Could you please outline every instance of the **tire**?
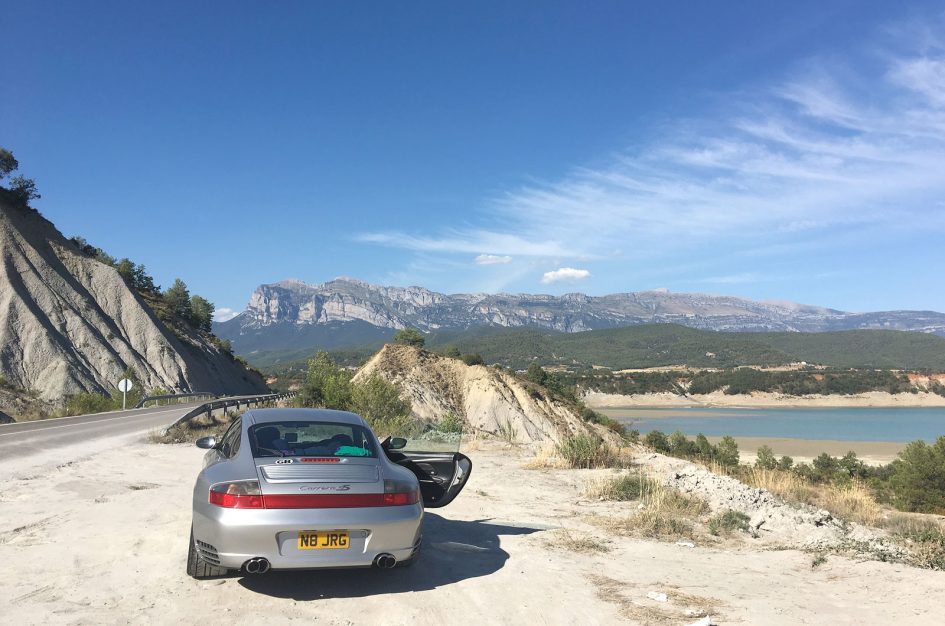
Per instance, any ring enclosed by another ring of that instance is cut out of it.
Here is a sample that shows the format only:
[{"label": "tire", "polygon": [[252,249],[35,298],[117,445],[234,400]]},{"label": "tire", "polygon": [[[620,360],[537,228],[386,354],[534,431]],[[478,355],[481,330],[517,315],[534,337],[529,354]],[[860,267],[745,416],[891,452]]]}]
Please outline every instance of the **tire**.
[{"label": "tire", "polygon": [[197,550],[193,533],[193,529],[191,529],[186,571],[188,575],[195,579],[199,580],[216,577],[223,576],[229,573],[229,569],[214,566],[205,562],[201,559]]}]

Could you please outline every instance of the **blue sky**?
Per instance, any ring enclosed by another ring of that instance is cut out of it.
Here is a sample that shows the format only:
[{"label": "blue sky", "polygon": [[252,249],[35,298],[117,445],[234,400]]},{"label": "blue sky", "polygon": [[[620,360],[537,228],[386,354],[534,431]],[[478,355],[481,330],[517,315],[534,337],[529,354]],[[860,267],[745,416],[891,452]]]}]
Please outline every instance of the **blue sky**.
[{"label": "blue sky", "polygon": [[44,196],[36,205],[67,235],[79,234],[113,254],[143,262],[164,286],[178,276],[221,308],[241,310],[256,285],[291,277],[317,283],[343,274],[385,284],[422,286],[441,291],[587,292],[593,294],[661,288],[797,301],[856,311],[903,308],[944,310],[945,222],[945,12],[939,2],[541,2],[55,3],[0,0],[5,77],[0,88],[0,144],[13,150]]}]

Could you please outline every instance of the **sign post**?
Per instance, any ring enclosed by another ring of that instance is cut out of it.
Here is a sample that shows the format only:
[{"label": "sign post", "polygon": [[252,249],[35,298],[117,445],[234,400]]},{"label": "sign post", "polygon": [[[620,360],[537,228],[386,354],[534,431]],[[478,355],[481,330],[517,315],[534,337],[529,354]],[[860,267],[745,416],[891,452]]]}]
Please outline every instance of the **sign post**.
[{"label": "sign post", "polygon": [[127,392],[131,390],[134,386],[131,380],[127,379],[121,379],[118,384],[118,389],[123,393],[122,409],[125,410],[126,408],[126,398]]}]

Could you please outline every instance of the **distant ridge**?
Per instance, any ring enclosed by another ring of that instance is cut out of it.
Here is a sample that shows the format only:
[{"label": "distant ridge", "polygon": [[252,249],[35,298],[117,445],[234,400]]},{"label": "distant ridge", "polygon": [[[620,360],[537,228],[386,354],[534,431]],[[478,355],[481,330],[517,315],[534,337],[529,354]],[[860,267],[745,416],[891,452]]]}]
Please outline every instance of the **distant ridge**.
[{"label": "distant ridge", "polygon": [[931,311],[895,311],[855,313],[789,302],[760,302],[736,297],[689,293],[674,293],[661,290],[593,296],[577,293],[555,296],[540,294],[442,294],[419,287],[384,287],[346,277],[319,284],[310,284],[294,279],[257,287],[243,313],[228,321],[215,325],[216,334],[232,341],[238,353],[315,347],[334,348],[362,345],[388,337],[396,330],[410,326],[425,331],[457,331],[483,327],[505,328],[528,327],[569,333],[656,323],[671,323],[697,329],[743,332],[815,332],[861,329],[903,330],[945,335],[945,314]]}]

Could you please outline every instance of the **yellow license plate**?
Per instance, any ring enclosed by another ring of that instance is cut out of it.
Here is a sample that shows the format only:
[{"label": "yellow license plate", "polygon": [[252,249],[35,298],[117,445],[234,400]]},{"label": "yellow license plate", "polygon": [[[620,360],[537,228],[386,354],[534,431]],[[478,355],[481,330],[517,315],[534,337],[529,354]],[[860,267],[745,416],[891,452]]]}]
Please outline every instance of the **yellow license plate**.
[{"label": "yellow license plate", "polygon": [[349,547],[349,534],[345,531],[300,531],[298,537],[298,550],[321,549],[344,549]]}]

